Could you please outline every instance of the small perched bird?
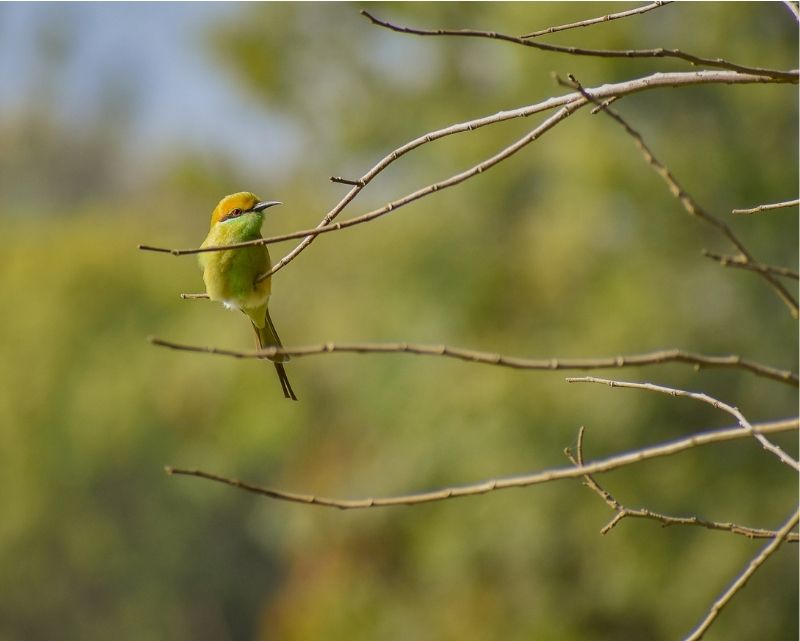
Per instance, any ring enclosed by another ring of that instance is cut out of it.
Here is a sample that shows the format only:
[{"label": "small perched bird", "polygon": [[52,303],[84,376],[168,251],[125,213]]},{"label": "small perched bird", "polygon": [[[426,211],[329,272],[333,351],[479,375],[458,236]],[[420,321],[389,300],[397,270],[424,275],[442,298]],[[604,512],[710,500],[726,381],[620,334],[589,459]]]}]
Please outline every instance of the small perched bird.
[{"label": "small perched bird", "polygon": [[[274,346],[281,347],[281,342],[269,315],[268,306],[271,290],[271,279],[256,280],[260,275],[272,268],[267,245],[255,245],[238,249],[199,253],[199,259],[207,294],[211,300],[221,301],[227,309],[238,309],[248,316],[255,331],[259,349]],[[275,201],[262,201],[251,192],[240,192],[224,197],[212,212],[209,232],[201,247],[231,245],[260,238],[264,210],[282,203]],[[277,355],[269,359],[274,363],[285,397],[297,400],[289,382],[283,363],[289,360],[287,356]]]}]

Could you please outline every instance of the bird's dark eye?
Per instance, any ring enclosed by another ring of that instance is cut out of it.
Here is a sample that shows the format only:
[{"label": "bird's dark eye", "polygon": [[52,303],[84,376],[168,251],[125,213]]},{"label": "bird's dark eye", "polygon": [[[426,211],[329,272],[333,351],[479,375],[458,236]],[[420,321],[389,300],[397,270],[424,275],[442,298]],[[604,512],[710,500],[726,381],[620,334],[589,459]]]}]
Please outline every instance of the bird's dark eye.
[{"label": "bird's dark eye", "polygon": [[242,210],[238,208],[234,208],[229,214],[230,217],[236,217],[242,214]]}]

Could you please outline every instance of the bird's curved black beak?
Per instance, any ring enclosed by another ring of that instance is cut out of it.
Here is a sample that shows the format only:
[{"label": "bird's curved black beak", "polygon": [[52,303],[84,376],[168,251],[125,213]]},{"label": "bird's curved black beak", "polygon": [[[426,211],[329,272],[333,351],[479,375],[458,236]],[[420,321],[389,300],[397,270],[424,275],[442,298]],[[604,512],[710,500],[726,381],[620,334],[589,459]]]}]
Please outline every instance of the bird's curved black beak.
[{"label": "bird's curved black beak", "polygon": [[278,201],[264,201],[256,203],[252,208],[252,211],[260,212],[268,208],[273,206],[283,204]]}]

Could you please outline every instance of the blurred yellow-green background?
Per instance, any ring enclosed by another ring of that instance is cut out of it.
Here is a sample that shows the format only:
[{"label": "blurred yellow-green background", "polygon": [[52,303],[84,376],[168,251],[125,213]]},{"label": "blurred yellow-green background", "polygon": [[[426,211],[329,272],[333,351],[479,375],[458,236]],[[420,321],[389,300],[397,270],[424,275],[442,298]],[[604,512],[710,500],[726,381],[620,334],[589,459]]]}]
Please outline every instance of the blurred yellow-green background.
[{"label": "blurred yellow-green background", "polygon": [[[272,370],[262,363],[167,351],[148,345],[147,336],[247,350],[253,342],[246,320],[206,301],[181,301],[178,293],[203,290],[195,258],[139,253],[137,243],[189,248],[203,241],[212,207],[224,194],[245,189],[286,204],[269,212],[264,230],[271,234],[314,226],[347,190],[328,176],[358,177],[390,150],[427,131],[563,93],[550,75],[573,73],[587,86],[689,67],[679,61],[577,58],[476,39],[417,38],[372,27],[352,3],[2,4],[0,8],[0,222],[4,306],[0,330],[0,640],[594,639],[676,639],[687,633],[763,543],[718,532],[627,520],[605,537],[598,534],[612,512],[577,480],[423,506],[349,512],[274,502],[197,479],[164,476],[163,465],[193,467],[299,492],[348,497],[400,494],[569,464],[562,454],[584,424],[589,459],[731,424],[731,417],[699,403],[628,390],[566,385],[563,372],[523,372],[423,357],[335,355],[293,360],[288,371],[301,402],[284,402]],[[701,249],[731,252],[721,237],[686,215],[622,130],[609,119],[582,111],[493,171],[366,225],[322,237],[273,279],[272,315],[287,346],[342,340],[440,343],[530,357],[595,357],[671,348],[745,357],[797,371],[797,327],[777,297],[753,274],[721,267],[701,256]],[[797,266],[797,208],[733,220],[730,209],[795,197],[798,171],[796,85],[657,90],[626,98],[617,105],[700,204],[726,220],[764,262]],[[796,478],[753,442],[745,439],[639,465],[601,477],[612,494],[629,506],[770,528],[780,526],[797,502]],[[679,3],[637,17],[552,36],[546,42],[603,48],[672,47],[752,65],[789,69],[797,66],[797,23],[782,3]],[[520,137],[542,119],[536,115],[429,144],[392,165],[345,212],[353,216],[464,169]],[[466,27],[520,33],[634,6],[608,3],[425,3],[370,5],[382,17],[422,27]],[[797,639],[797,545],[782,548],[723,612],[708,639]],[[599,373],[625,380],[648,381],[706,392],[739,407],[753,421],[789,417],[797,411],[796,389],[741,372],[666,366]],[[796,455],[795,433],[774,439]],[[279,258],[294,245],[285,242],[270,251]]]}]

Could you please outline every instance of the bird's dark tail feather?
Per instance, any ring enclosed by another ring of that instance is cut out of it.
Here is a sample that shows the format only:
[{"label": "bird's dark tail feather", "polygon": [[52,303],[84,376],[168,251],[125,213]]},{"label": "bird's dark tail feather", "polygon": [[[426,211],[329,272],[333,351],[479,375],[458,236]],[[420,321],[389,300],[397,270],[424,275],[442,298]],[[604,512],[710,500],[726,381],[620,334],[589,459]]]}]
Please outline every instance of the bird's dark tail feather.
[{"label": "bird's dark tail feather", "polygon": [[[282,346],[279,338],[267,311],[265,328],[258,328],[254,323],[253,325],[259,349],[263,349],[267,347]],[[279,356],[272,360],[278,375],[285,398],[293,400],[298,400],[291,386],[283,364],[289,358],[285,356]]]},{"label": "bird's dark tail feather", "polygon": [[275,362],[274,365],[278,375],[283,391],[285,397],[292,400],[298,400],[292,389],[284,367],[282,363]]}]

